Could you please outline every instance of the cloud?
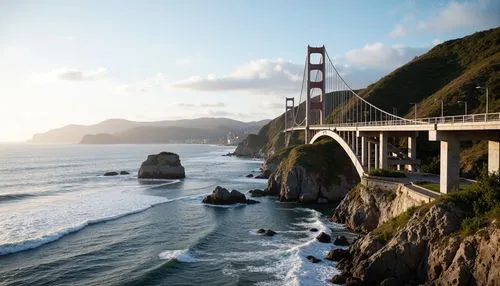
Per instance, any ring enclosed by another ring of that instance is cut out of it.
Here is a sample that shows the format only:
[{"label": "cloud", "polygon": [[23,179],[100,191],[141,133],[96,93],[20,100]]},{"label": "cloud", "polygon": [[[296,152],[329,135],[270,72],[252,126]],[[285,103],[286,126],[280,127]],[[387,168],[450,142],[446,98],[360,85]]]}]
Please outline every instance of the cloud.
[{"label": "cloud", "polygon": [[270,94],[283,94],[296,91],[300,86],[303,74],[303,65],[280,59],[271,60],[269,59],[258,59],[238,67],[229,74],[222,76],[218,76],[211,74],[204,77],[200,76],[195,76],[182,81],[174,82],[172,86],[179,89],[187,89],[201,91],[243,91],[255,93]]},{"label": "cloud", "polygon": [[436,15],[426,20],[418,22],[416,26],[416,31],[440,31],[451,30],[464,27],[473,27],[477,29],[482,29],[490,27],[500,23],[500,19],[497,15],[488,13],[488,12],[480,9],[479,5],[475,5],[478,3],[460,3],[453,1],[451,1]]},{"label": "cloud", "polygon": [[500,25],[500,20],[498,8],[494,7],[489,9],[487,7],[487,1],[473,1],[460,3],[455,1],[451,1],[426,19],[417,20],[412,14],[405,16],[400,23],[395,25],[394,29],[388,34],[391,37],[402,37],[411,34],[427,32],[441,32],[466,28],[471,28],[477,31],[494,27]]},{"label": "cloud", "polygon": [[38,73],[34,74],[35,80],[47,81],[51,81],[55,80],[75,82],[84,81],[98,80],[108,78],[110,74],[106,68],[100,68],[93,70],[83,70],[67,68],[60,68],[62,69],[53,70],[49,72],[45,73]]},{"label": "cloud", "polygon": [[264,101],[260,103],[259,106],[264,109],[283,109],[284,111],[285,104],[284,100],[282,103],[274,102]]},{"label": "cloud", "polygon": [[405,27],[401,24],[396,24],[394,28],[389,34],[389,36],[394,38],[398,37],[402,37],[406,35],[407,33],[407,31]]},{"label": "cloud", "polygon": [[363,48],[351,50],[345,53],[344,57],[338,60],[344,60],[353,65],[386,69],[392,69],[405,63],[426,51],[426,48],[415,48],[399,45],[387,46],[379,42],[378,43],[368,44],[363,47]]}]

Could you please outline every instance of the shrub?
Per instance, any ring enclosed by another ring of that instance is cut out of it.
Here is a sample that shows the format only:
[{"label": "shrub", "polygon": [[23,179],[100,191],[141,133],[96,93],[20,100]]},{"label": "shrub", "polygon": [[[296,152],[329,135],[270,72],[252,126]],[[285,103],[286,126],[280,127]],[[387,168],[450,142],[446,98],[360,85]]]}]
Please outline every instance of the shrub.
[{"label": "shrub", "polygon": [[369,175],[373,176],[388,177],[392,177],[399,178],[406,177],[406,176],[403,172],[392,170],[380,169],[376,169],[369,172]]}]

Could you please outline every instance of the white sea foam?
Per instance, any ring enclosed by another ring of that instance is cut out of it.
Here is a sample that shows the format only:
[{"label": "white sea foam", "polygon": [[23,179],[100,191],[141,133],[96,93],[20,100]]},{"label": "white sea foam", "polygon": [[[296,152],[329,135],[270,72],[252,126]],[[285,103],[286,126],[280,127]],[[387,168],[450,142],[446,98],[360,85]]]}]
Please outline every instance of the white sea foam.
[{"label": "white sea foam", "polygon": [[[296,230],[288,231],[277,231],[281,236],[261,240],[256,243],[268,247],[273,247],[275,249],[244,254],[238,253],[227,253],[226,255],[230,260],[245,261],[250,261],[256,259],[277,259],[278,261],[272,261],[273,265],[251,266],[246,267],[245,271],[268,273],[275,277],[276,281],[259,282],[257,285],[332,285],[328,280],[334,275],[339,273],[335,267],[335,263],[324,259],[325,255],[331,250],[333,244],[325,243],[321,243],[315,239],[319,232],[308,232],[308,228],[314,227],[326,233],[331,234],[330,228],[335,226],[321,218],[321,214],[317,211],[305,209],[310,215],[297,224],[304,228],[302,231],[306,236],[302,238],[292,237],[286,236],[296,234]],[[323,260],[315,265],[306,259],[310,255]]]},{"label": "white sea foam", "polygon": [[55,241],[67,234],[78,231],[89,225],[116,219],[128,215],[141,212],[155,205],[173,201],[163,197],[144,195],[136,183],[122,186],[116,186],[94,190],[88,190],[76,193],[65,193],[53,196],[42,196],[12,204],[0,209],[0,233],[0,255],[4,255],[38,247],[44,244]]},{"label": "white sea foam", "polygon": [[229,209],[243,207],[247,205],[248,204],[237,203],[235,204],[227,205],[223,205],[207,204],[202,204],[205,206],[215,208],[225,208]]},{"label": "white sea foam", "polygon": [[183,249],[185,250],[169,250],[161,252],[158,256],[160,260],[172,260],[174,259],[180,262],[189,263],[197,262],[198,260],[191,255],[188,249]]}]

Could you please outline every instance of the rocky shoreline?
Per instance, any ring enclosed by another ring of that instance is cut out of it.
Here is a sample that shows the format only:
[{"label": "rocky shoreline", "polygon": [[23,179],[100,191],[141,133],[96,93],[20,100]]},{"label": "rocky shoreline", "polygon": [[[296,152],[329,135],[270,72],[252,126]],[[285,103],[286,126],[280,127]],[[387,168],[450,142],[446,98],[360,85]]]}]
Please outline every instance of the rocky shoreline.
[{"label": "rocky shoreline", "polygon": [[[335,284],[358,285],[499,285],[500,277],[500,223],[497,219],[480,225],[473,231],[464,232],[463,228],[464,222],[471,218],[471,212],[458,205],[457,198],[433,200],[411,192],[401,184],[378,182],[365,178],[359,183],[350,187],[341,180],[325,180],[325,176],[344,174],[342,169],[338,170],[329,169],[331,163],[314,154],[322,149],[315,144],[304,147],[294,147],[267,159],[260,170],[269,178],[266,190],[249,190],[251,197],[276,196],[281,201],[305,203],[318,203],[340,201],[329,220],[344,225],[359,236],[347,249],[333,248],[323,259],[336,261],[341,274],[333,277],[331,282]],[[347,185],[343,189],[325,187],[325,181],[333,184]],[[351,166],[341,156],[337,156],[336,164]],[[321,257],[307,257],[311,263],[321,263]],[[324,192],[329,189],[334,189],[334,197],[325,196]],[[318,240],[326,243],[330,242],[324,235],[320,235]],[[500,197],[500,191],[494,185],[492,193]],[[320,172],[326,168],[329,172]]]}]

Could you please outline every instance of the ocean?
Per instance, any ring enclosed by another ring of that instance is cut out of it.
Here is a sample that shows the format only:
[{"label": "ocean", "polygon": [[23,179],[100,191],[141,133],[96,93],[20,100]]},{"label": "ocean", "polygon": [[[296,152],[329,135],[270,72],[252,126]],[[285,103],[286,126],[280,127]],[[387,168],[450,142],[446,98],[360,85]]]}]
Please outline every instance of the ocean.
[{"label": "ocean", "polygon": [[[322,259],[334,245],[321,243],[315,240],[316,233],[308,231],[313,227],[334,235],[350,235],[342,225],[328,222],[327,215],[334,205],[310,206],[278,202],[275,197],[255,198],[261,203],[253,205],[209,206],[201,203],[202,199],[218,185],[243,192],[256,188],[265,189],[266,180],[244,177],[250,173],[257,174],[262,161],[222,156],[235,148],[224,146],[171,144],[147,145],[0,144],[0,285],[332,285],[327,280],[338,273],[335,263]],[[181,180],[137,180],[137,171],[147,155],[169,150],[179,154],[186,171],[186,178]],[[272,229],[278,233],[273,238],[256,234],[259,228]],[[130,171],[130,175],[108,177],[102,176],[106,171]],[[315,265],[307,260],[309,254],[323,260]]]}]

